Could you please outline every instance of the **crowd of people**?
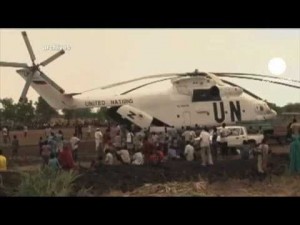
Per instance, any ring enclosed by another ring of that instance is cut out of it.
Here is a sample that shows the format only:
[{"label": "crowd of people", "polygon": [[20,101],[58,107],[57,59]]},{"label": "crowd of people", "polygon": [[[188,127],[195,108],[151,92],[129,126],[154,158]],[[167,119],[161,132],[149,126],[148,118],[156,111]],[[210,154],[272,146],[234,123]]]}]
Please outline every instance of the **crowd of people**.
[{"label": "crowd of people", "polygon": [[[93,127],[89,124],[86,134],[86,139],[95,139],[95,158],[91,163],[91,168],[95,168],[98,165],[103,164],[107,165],[124,164],[140,165],[147,164],[159,164],[169,160],[199,161],[203,167],[211,166],[219,159],[227,159],[229,154],[226,138],[231,133],[224,123],[218,131],[215,126],[210,130],[206,127],[197,127],[193,128],[187,127],[180,129],[166,129],[156,132],[149,129],[137,129],[134,127],[124,127],[117,124],[111,125],[104,128],[96,127],[95,132]],[[81,143],[83,138],[82,126],[76,124],[74,134],[70,139],[66,140],[62,131],[53,132],[50,127],[46,127],[44,137],[40,137],[39,144],[39,153],[42,159],[42,166],[48,166],[56,170],[61,169],[67,170],[74,169],[78,161],[78,151],[81,151]],[[268,159],[270,150],[267,139],[265,137],[262,142],[255,148],[253,152],[257,157],[257,169],[259,173],[265,173],[267,170]],[[300,131],[294,130],[292,136],[293,141],[290,147],[290,158],[291,156],[290,169],[291,172],[300,172]],[[15,134],[11,142],[11,153],[12,159],[18,155],[19,141]],[[6,169],[6,161],[1,150],[0,159],[0,169]],[[3,138],[7,139],[9,136],[7,129],[3,131]],[[28,130],[24,128],[24,138],[26,138]],[[217,141],[218,135],[221,138]]]}]

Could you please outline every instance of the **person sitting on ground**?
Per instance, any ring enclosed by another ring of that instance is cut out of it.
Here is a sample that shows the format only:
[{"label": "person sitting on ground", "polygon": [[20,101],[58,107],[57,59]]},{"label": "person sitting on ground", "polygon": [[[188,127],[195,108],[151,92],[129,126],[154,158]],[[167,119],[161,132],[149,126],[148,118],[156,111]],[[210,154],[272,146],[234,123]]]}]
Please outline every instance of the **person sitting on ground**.
[{"label": "person sitting on ground", "polygon": [[189,141],[188,140],[184,151],[184,155],[187,161],[193,161],[194,159],[194,147],[191,145]]},{"label": "person sitting on ground", "polygon": [[159,164],[163,161],[164,157],[163,151],[159,148],[160,146],[161,145],[157,144],[157,148],[154,150],[153,151],[151,155],[150,156],[149,160],[150,164],[158,165]]},{"label": "person sitting on ground", "polygon": [[3,154],[2,150],[0,148],[0,171],[6,171],[7,169],[7,162],[6,158]]},{"label": "person sitting on ground", "polygon": [[50,159],[48,163],[48,166],[52,169],[56,171],[60,169],[61,167],[57,158],[56,159],[56,155],[55,153],[51,153],[50,155]]},{"label": "person sitting on ground", "polygon": [[59,153],[59,157],[58,157],[60,164],[62,168],[62,169],[67,170],[73,169],[75,166],[75,164],[73,158],[72,151],[70,145],[67,141],[64,141],[63,144],[63,150]]},{"label": "person sitting on ground", "polygon": [[172,145],[171,145],[168,150],[168,158],[172,160],[177,159],[180,157],[177,155],[177,151],[175,147]]},{"label": "person sitting on ground", "polygon": [[111,150],[109,147],[107,150],[106,148],[105,163],[107,165],[113,165],[113,156],[111,152]]},{"label": "person sitting on ground", "polygon": [[136,152],[134,154],[132,158],[132,164],[135,165],[143,165],[144,163],[144,157],[142,153],[140,148],[138,148]]},{"label": "person sitting on ground", "polygon": [[118,160],[121,161],[122,164],[130,164],[131,161],[129,152],[128,150],[123,148],[124,149],[117,148],[116,155]]}]

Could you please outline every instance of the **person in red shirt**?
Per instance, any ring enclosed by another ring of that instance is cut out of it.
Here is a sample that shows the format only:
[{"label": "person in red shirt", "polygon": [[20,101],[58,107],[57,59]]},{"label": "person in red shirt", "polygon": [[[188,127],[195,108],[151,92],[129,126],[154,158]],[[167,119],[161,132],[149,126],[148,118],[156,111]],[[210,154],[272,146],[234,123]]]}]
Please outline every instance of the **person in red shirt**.
[{"label": "person in red shirt", "polygon": [[148,163],[150,161],[150,157],[152,153],[154,148],[155,148],[153,144],[149,142],[148,138],[149,137],[145,136],[143,142],[143,151],[145,163]]},{"label": "person in red shirt", "polygon": [[69,143],[65,141],[63,144],[63,149],[59,154],[59,155],[58,159],[60,164],[62,168],[62,169],[69,170],[74,168],[75,166],[75,165],[72,154],[71,148]]},{"label": "person in red shirt", "polygon": [[155,165],[159,164],[163,161],[164,157],[164,156],[163,152],[159,146],[158,144],[157,149],[154,150],[150,156],[149,159],[150,164],[154,164]]}]

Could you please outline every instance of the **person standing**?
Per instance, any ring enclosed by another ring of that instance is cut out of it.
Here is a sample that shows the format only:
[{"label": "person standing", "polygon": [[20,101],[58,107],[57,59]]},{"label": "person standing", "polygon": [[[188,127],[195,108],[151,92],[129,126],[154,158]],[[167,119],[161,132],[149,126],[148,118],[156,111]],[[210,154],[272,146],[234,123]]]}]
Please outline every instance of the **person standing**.
[{"label": "person standing", "polygon": [[223,123],[221,128],[220,131],[220,139],[221,149],[221,153],[224,160],[228,155],[228,149],[227,136],[229,135],[229,131],[226,127],[226,125],[227,124]]},{"label": "person standing", "polygon": [[45,145],[45,142],[42,137],[40,137],[38,145],[39,145],[39,154],[41,157],[42,149],[43,145]]},{"label": "person standing", "polygon": [[56,135],[57,149],[57,155],[61,150],[62,152],[63,146],[63,142],[64,138],[63,134],[61,130],[60,129]]},{"label": "person standing", "polygon": [[18,140],[16,135],[13,136],[12,145],[12,158],[17,157],[18,153],[19,145],[19,140]]},{"label": "person standing", "polygon": [[90,123],[87,128],[87,139],[90,139],[91,137],[92,127]]},{"label": "person standing", "polygon": [[218,138],[217,128],[215,127],[213,127],[212,136],[212,140],[211,147],[213,159],[216,161],[218,156],[218,147],[217,136]]},{"label": "person standing", "polygon": [[213,165],[211,152],[210,145],[210,135],[208,131],[207,127],[204,127],[204,128],[201,132],[199,137],[200,141],[201,156],[202,162],[202,166],[206,166],[207,164],[209,165]]},{"label": "person standing", "polygon": [[96,152],[104,151],[103,150],[103,136],[101,130],[100,132],[100,128],[97,128],[94,137],[95,135],[95,142]]},{"label": "person standing", "polygon": [[131,151],[133,150],[134,146],[133,139],[134,141],[134,135],[130,130],[127,132],[126,139],[126,145],[128,150]]},{"label": "person standing", "polygon": [[3,154],[2,150],[0,148],[0,171],[6,171],[7,169],[7,162],[6,158]]},{"label": "person standing", "polygon": [[293,135],[292,133],[292,142],[290,145],[290,162],[289,169],[291,173],[299,173],[300,171],[300,128],[297,133],[295,130]]},{"label": "person standing", "polygon": [[62,168],[62,169],[66,170],[70,170],[74,168],[75,167],[73,158],[72,153],[70,146],[70,144],[66,141],[64,141],[63,144],[63,149],[59,154],[59,155],[58,159]]},{"label": "person standing", "polygon": [[266,171],[267,167],[268,155],[269,151],[269,147],[267,143],[266,138],[264,138],[259,146],[257,150],[257,167],[258,171],[260,174],[264,174]]},{"label": "person standing", "polygon": [[2,130],[3,142],[5,144],[7,144],[8,140],[8,129],[5,127],[4,126]]},{"label": "person standing", "polygon": [[24,138],[26,138],[28,133],[28,128],[25,124],[24,129]]},{"label": "person standing", "polygon": [[72,149],[73,157],[74,161],[77,162],[78,158],[78,151],[80,140],[77,136],[78,135],[74,133],[73,137],[71,137],[70,141]]}]

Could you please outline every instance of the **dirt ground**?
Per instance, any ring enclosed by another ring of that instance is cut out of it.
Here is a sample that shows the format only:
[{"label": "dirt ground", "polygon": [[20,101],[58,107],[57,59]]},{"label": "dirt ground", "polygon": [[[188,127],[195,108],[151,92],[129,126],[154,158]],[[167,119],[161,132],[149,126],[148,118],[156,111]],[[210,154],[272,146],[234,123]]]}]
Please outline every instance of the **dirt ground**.
[{"label": "dirt ground", "polygon": [[[90,161],[95,158],[94,142],[92,138],[81,142],[79,154],[80,164],[80,176],[75,183],[75,190],[78,191],[84,188],[89,188],[88,196],[187,196],[279,196],[300,195],[299,181],[299,177],[291,177],[286,175],[287,168],[289,161],[288,154],[288,146],[271,145],[272,153],[269,163],[268,175],[261,177],[256,172],[256,163],[255,159],[245,160],[240,159],[238,155],[226,160],[220,160],[210,167],[202,167],[200,162],[171,161],[155,166],[146,165],[142,166],[124,165],[102,166],[92,171],[89,168]],[[9,169],[13,171],[37,169],[40,166],[41,160],[39,156],[37,143],[39,138],[44,133],[43,129],[38,131],[29,131],[29,135],[26,139],[22,136],[22,132],[16,132],[20,140],[21,147],[19,151],[19,158],[16,160],[10,160],[10,146],[2,146],[4,153],[8,158]],[[6,185],[15,186],[19,185],[16,173],[12,173],[12,175],[4,174],[3,181]],[[72,135],[73,129],[64,129],[63,131],[67,139]]]}]

